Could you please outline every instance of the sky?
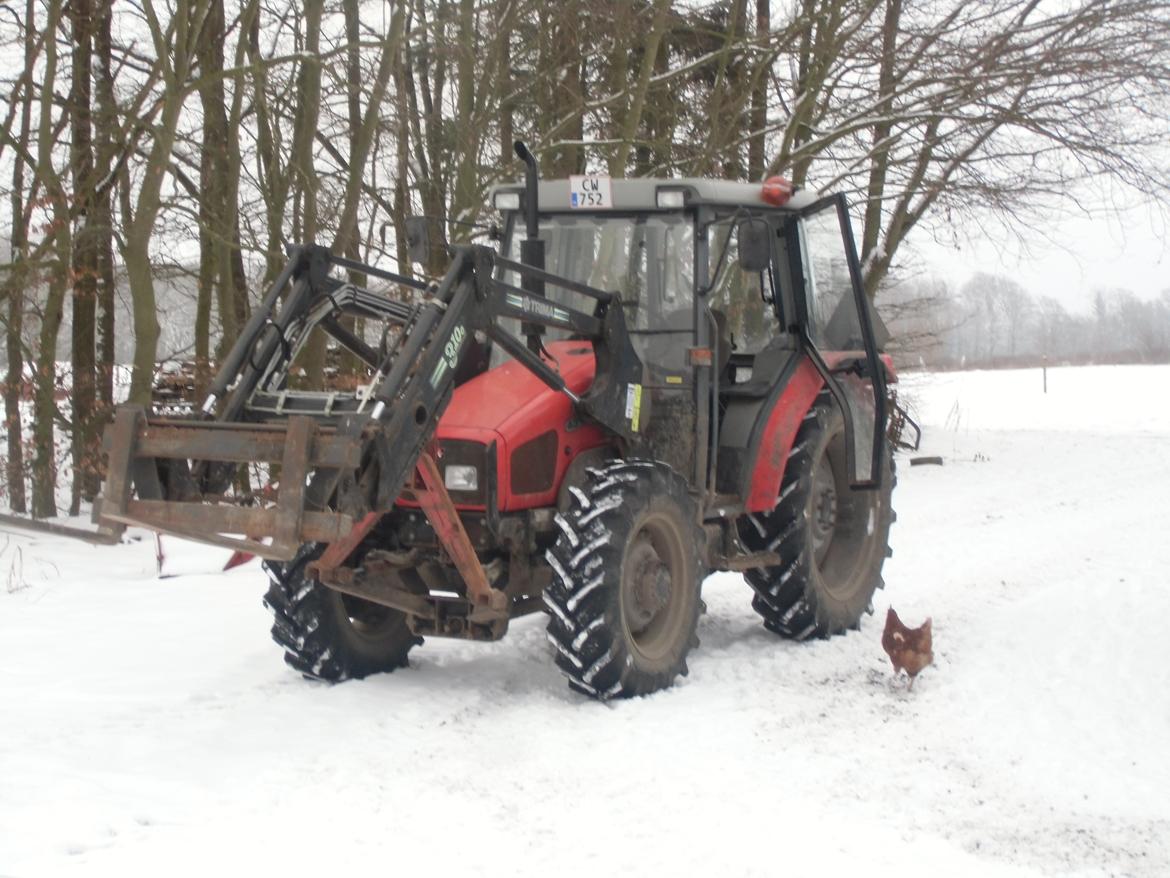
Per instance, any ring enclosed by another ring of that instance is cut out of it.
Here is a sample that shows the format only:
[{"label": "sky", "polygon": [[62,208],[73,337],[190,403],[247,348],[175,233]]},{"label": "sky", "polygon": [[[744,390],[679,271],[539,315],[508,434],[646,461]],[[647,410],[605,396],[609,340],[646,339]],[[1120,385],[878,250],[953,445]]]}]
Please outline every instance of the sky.
[{"label": "sky", "polygon": [[911,252],[922,261],[924,269],[948,281],[954,290],[962,286],[971,275],[980,271],[1012,277],[1035,297],[1052,296],[1072,311],[1088,312],[1095,289],[1128,289],[1144,300],[1158,297],[1163,290],[1170,289],[1170,205],[1164,205],[1161,214],[1156,204],[1135,205],[1116,211],[1100,210],[1093,215],[1054,215],[1043,232],[1023,230],[1018,234],[989,224],[979,231],[969,230],[955,242],[944,245],[923,234],[911,243]]}]

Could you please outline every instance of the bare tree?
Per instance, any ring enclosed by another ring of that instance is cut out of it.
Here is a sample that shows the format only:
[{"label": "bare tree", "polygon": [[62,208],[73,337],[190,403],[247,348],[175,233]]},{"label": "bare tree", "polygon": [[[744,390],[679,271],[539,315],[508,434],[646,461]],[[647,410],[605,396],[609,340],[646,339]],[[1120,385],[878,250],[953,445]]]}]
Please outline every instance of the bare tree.
[{"label": "bare tree", "polygon": [[71,402],[73,480],[70,507],[70,515],[78,515],[82,497],[90,501],[99,489],[98,469],[99,450],[96,417],[96,315],[98,276],[98,242],[95,232],[95,191],[91,94],[94,17],[92,0],[71,0],[70,7],[73,47],[69,111],[72,143],[70,161],[77,230],[72,243]]},{"label": "bare tree", "polygon": [[123,254],[132,297],[135,350],[129,396],[132,401],[149,406],[160,332],[150,251],[155,223],[162,205],[162,187],[169,167],[179,121],[186,98],[192,86],[192,75],[205,20],[209,10],[209,0],[176,0],[170,19],[160,20],[152,0],[145,0],[142,8],[151,34],[156,66],[152,72],[162,85],[153,107],[153,137],[142,168],[142,178],[132,210],[128,198],[124,204],[126,232]]},{"label": "bare tree", "polygon": [[[40,98],[36,172],[30,188],[35,192],[39,184],[44,189],[51,229],[43,244],[52,254],[42,267],[48,273],[47,294],[42,308],[34,382],[33,429],[32,514],[37,517],[50,517],[57,514],[55,422],[58,411],[54,395],[57,388],[56,347],[69,280],[71,216],[66,187],[55,165],[53,156],[55,119],[53,110],[59,58],[55,39],[44,39],[44,68]],[[45,34],[55,34],[64,16],[64,4],[58,0],[49,0]]]},{"label": "bare tree", "polygon": [[[1108,179],[1156,197],[1167,193],[1165,132],[1170,126],[1170,7],[1160,0],[1077,0],[1055,5],[1026,0],[793,0],[714,0],[700,4],[668,0],[394,0],[378,10],[353,0],[284,2],[200,0],[114,4],[113,0],[45,0],[26,9],[23,70],[1,73],[0,166],[12,219],[12,257],[1,278],[9,367],[4,395],[11,502],[16,503],[23,441],[31,429],[36,514],[54,512],[54,438],[65,428],[78,481],[71,506],[93,489],[85,479],[100,419],[113,403],[115,351],[133,345],[132,400],[148,403],[162,336],[158,314],[175,293],[156,281],[163,274],[193,278],[192,323],[172,326],[175,350],[194,350],[200,386],[249,313],[249,289],[275,277],[289,242],[324,242],[350,257],[395,259],[409,271],[402,224],[411,212],[429,217],[432,246],[426,271],[443,269],[446,242],[464,240],[489,209],[484,196],[491,183],[521,173],[510,151],[515,135],[532,143],[548,176],[606,170],[613,175],[712,175],[753,179],[781,172],[808,189],[843,189],[853,197],[867,293],[904,274],[903,245],[917,235],[947,232],[955,224],[1001,223],[1042,233],[1037,217],[1057,202],[1076,203],[1096,180]],[[924,351],[933,333],[939,358],[1022,359],[1052,344],[1052,356],[1092,348],[1094,320],[1062,313],[1019,290],[987,298],[974,291],[950,303],[929,283],[901,302],[904,351]],[[1165,344],[1155,329],[1166,307],[1104,293],[1096,354],[1155,357]],[[65,303],[73,303],[71,407],[55,405],[57,337]],[[34,363],[32,423],[19,423],[22,370]],[[114,321],[119,280],[130,289],[130,333]],[[317,376],[325,351],[313,346],[299,364]],[[377,231],[386,214],[396,227],[384,246]],[[199,241],[199,263],[186,265],[187,239]]]},{"label": "bare tree", "polygon": [[4,424],[7,440],[6,474],[8,501],[14,511],[24,513],[26,509],[23,434],[20,405],[24,383],[23,316],[24,301],[23,290],[27,276],[24,262],[27,255],[27,220],[24,195],[25,171],[28,163],[33,107],[32,72],[36,55],[34,0],[26,0],[23,28],[24,73],[13,96],[14,105],[19,102],[20,121],[15,142],[10,200],[12,227],[10,238],[11,265],[7,269],[3,289],[7,304],[5,333],[7,370],[4,388],[5,418]]}]

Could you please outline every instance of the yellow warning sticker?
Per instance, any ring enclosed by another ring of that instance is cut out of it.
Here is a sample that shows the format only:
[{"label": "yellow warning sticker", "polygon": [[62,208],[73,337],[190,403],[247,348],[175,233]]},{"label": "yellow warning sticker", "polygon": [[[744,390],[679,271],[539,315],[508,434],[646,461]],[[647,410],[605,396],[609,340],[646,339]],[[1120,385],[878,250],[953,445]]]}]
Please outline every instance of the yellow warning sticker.
[{"label": "yellow warning sticker", "polygon": [[630,422],[633,432],[638,432],[639,428],[642,391],[642,384],[627,384],[626,417]]}]

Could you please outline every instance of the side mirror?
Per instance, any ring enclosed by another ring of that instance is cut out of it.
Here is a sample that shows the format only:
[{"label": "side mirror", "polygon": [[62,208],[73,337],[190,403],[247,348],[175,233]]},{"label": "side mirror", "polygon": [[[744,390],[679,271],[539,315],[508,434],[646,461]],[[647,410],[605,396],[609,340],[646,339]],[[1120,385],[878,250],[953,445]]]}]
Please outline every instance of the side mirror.
[{"label": "side mirror", "polygon": [[736,233],[739,265],[744,272],[756,273],[766,270],[770,264],[772,232],[771,227],[766,220],[759,218],[750,218],[738,222]]},{"label": "side mirror", "polygon": [[430,239],[427,218],[422,216],[408,216],[405,221],[405,237],[409,258],[412,262],[426,264],[430,253]]}]

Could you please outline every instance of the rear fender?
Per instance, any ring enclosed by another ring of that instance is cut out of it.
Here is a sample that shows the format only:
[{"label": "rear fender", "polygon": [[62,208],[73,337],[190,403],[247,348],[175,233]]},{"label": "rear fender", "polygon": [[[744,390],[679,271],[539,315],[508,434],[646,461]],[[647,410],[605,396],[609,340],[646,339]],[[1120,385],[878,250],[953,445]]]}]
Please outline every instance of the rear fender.
[{"label": "rear fender", "polygon": [[749,447],[750,476],[746,494],[745,511],[758,512],[771,510],[776,504],[786,463],[801,423],[819,394],[823,384],[823,380],[808,356],[801,356],[779,395],[756,432]]},{"label": "rear fender", "polygon": [[[775,507],[786,463],[801,423],[824,386],[824,381],[807,355],[802,355],[762,423],[756,430],[749,447],[750,475],[746,490],[745,511],[750,512],[768,511]],[[830,369],[847,368],[852,360],[864,365],[864,354],[856,352],[827,352],[823,356]],[[892,383],[897,380],[892,360],[888,355],[881,355],[887,382]]]}]

